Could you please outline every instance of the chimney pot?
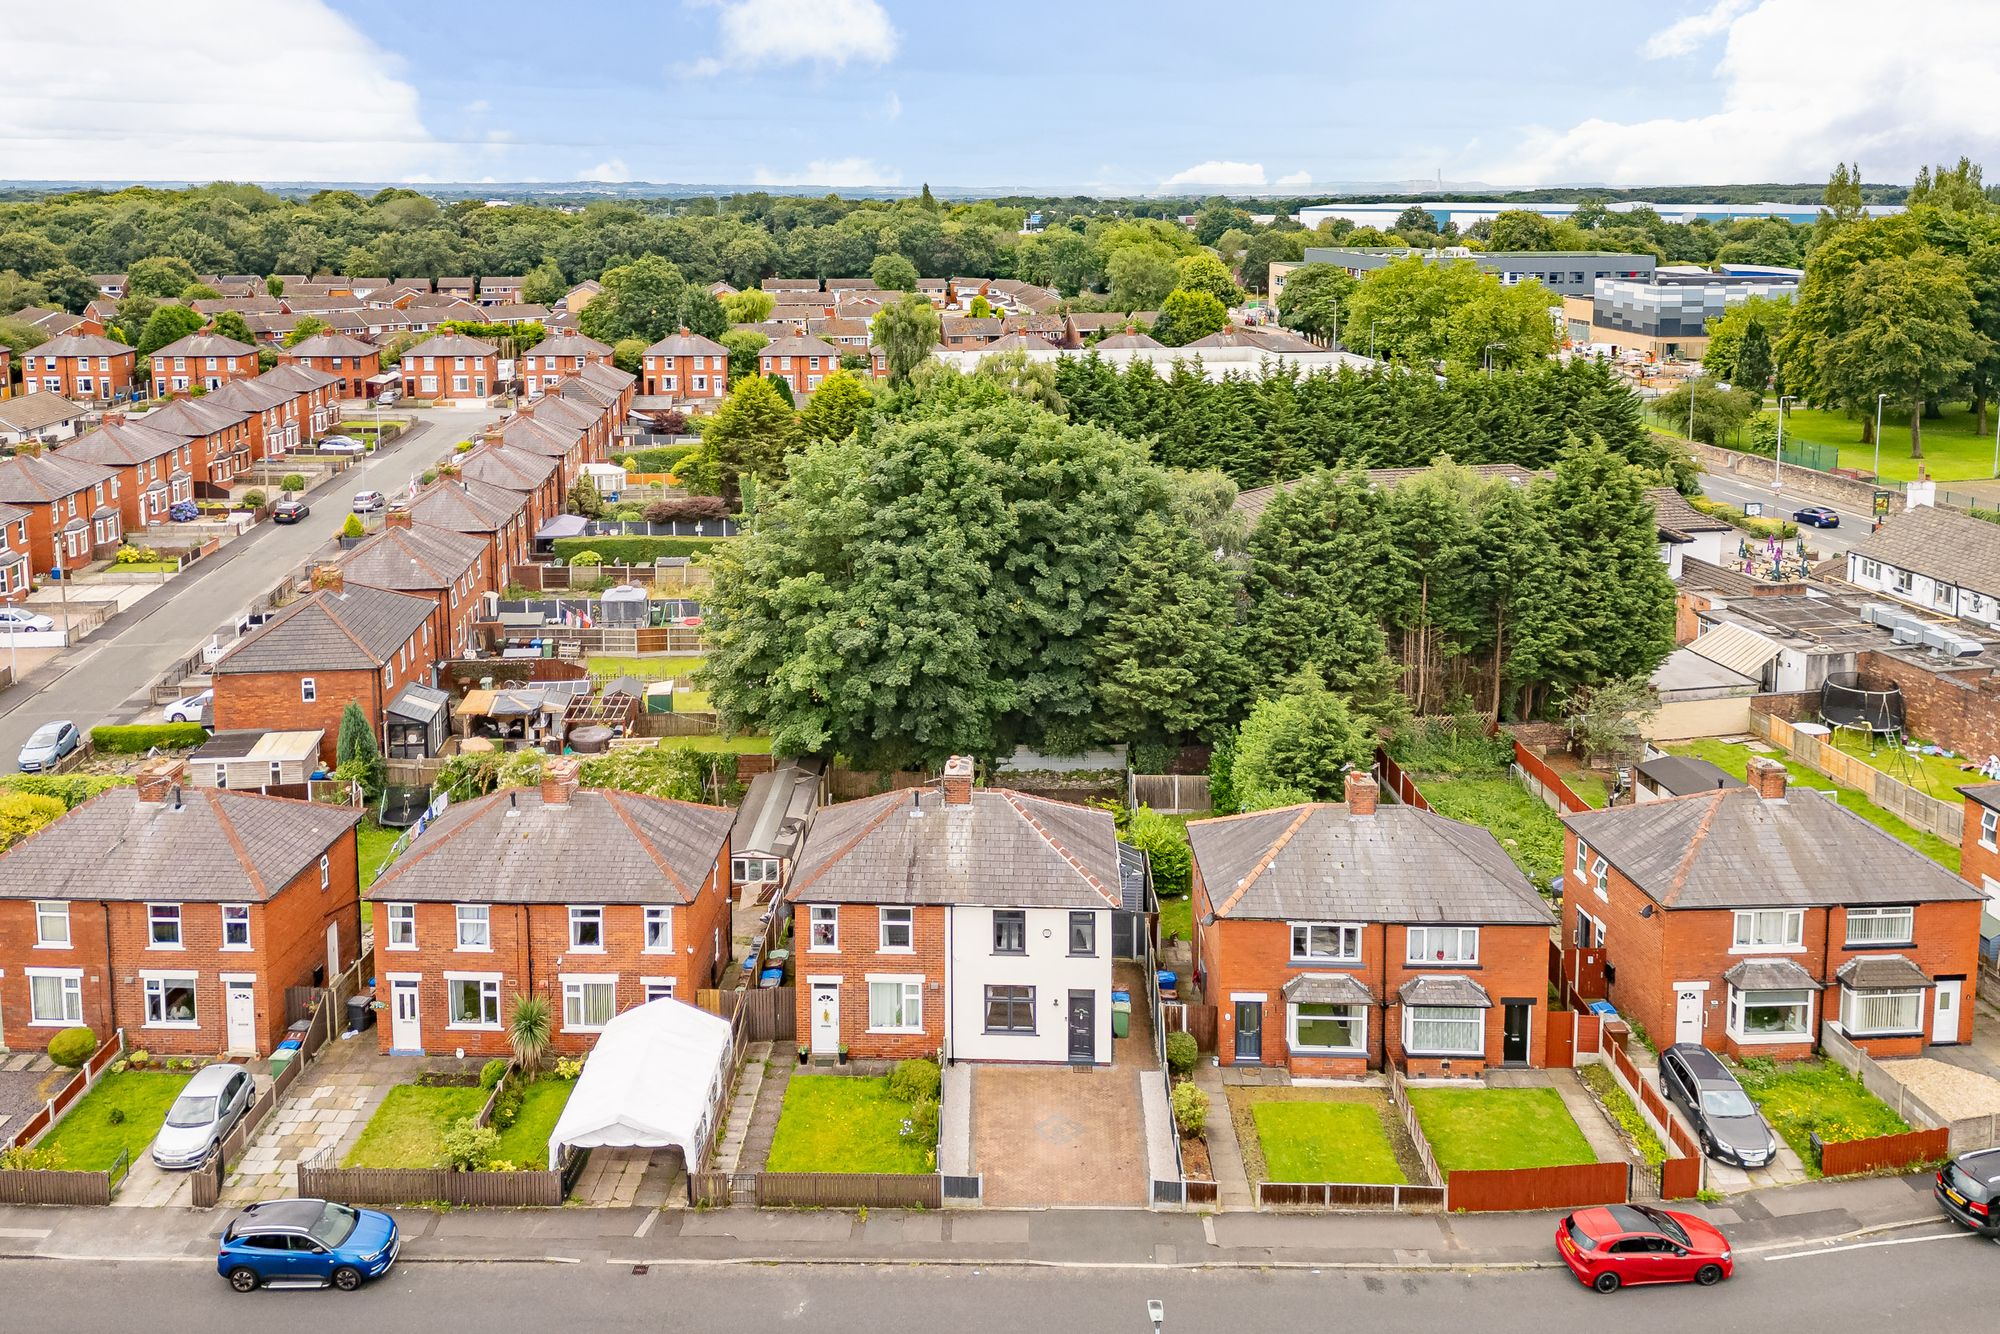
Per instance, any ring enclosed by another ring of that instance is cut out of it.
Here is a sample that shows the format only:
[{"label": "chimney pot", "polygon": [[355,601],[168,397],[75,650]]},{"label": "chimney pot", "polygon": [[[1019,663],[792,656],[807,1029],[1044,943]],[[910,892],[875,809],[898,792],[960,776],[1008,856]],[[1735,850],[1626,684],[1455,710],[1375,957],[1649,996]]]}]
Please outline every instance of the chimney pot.
[{"label": "chimney pot", "polygon": [[136,780],[137,799],[142,803],[150,805],[164,804],[183,781],[187,768],[185,761],[175,757],[158,757],[147,762],[138,773]]},{"label": "chimney pot", "polygon": [[1373,816],[1377,809],[1379,797],[1379,786],[1370,771],[1355,769],[1345,775],[1344,799],[1351,816]]},{"label": "chimney pot", "polygon": [[541,793],[544,806],[568,806],[579,785],[580,763],[574,759],[562,758],[549,760],[544,766],[541,784]]},{"label": "chimney pot", "polygon": [[974,765],[971,756],[953,755],[944,766],[941,786],[944,804],[951,806],[969,806],[974,773]]},{"label": "chimney pot", "polygon": [[1747,776],[1750,784],[1762,799],[1769,801],[1784,800],[1787,792],[1788,772],[1782,763],[1766,757],[1758,756],[1751,759],[1747,766]]}]

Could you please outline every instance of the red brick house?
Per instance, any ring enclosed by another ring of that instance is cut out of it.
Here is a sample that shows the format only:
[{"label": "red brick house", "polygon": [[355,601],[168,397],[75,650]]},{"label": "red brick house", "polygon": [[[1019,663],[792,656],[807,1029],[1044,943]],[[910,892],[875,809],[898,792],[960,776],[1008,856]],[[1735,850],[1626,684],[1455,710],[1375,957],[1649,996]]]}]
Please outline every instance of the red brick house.
[{"label": "red brick house", "polygon": [[642,392],[650,397],[661,397],[698,407],[715,404],[726,396],[728,384],[728,350],[718,342],[694,334],[684,328],[647,348],[642,359]]},{"label": "red brick house", "polygon": [[431,684],[435,663],[442,651],[431,631],[435,602],[429,597],[345,584],[338,566],[320,568],[313,576],[318,590],[287,607],[232,646],[214,666],[214,729],[322,730],[322,762],[333,765],[340,719],[348,701],[359,704],[379,742],[385,746],[385,709],[407,683]]},{"label": "red brick house", "polygon": [[299,365],[329,376],[335,381],[334,396],[348,401],[368,398],[367,381],[380,372],[379,351],[373,344],[342,333],[321,331],[280,352],[280,365]]},{"label": "red brick house", "polygon": [[531,453],[555,460],[558,464],[561,488],[565,493],[589,455],[587,427],[597,424],[597,419],[589,417],[560,398],[550,396],[536,402],[524,404],[506,421],[486,431],[482,439],[490,446],[502,446],[517,453]]},{"label": "red brick house", "polygon": [[842,349],[819,338],[800,333],[776,339],[758,352],[759,370],[764,376],[785,379],[796,397],[815,392],[823,380],[839,369]]},{"label": "red brick house", "polygon": [[609,366],[588,366],[582,374],[561,384],[552,398],[564,403],[590,419],[586,432],[586,462],[604,462],[616,441],[636,396],[637,378]]},{"label": "red brick house", "polygon": [[1550,910],[1488,831],[1410,806],[1380,807],[1375,779],[1357,772],[1348,776],[1344,802],[1300,805],[1192,822],[1194,947],[1204,994],[1219,1008],[1218,1059],[1223,1064],[1282,1066],[1296,1076],[1351,1077],[1393,1066],[1415,1077],[1476,1075],[1499,1066],[1541,1066],[1545,1055]]},{"label": "red brick house", "polygon": [[124,534],[120,514],[123,490],[117,470],[70,457],[65,454],[19,454],[0,459],[0,501],[27,511],[26,549],[34,576],[45,576],[56,570],[73,570],[97,557],[113,555]]},{"label": "red brick house", "polygon": [[535,527],[528,520],[526,497],[521,493],[468,478],[443,479],[423,491],[408,507],[415,525],[477,536],[486,543],[495,578],[504,585],[509,565],[528,563]]},{"label": "red brick house", "polygon": [[156,350],[150,357],[151,385],[155,396],[185,396],[195,385],[211,391],[233,381],[257,377],[260,368],[256,348],[219,335],[196,333]]},{"label": "red brick house", "polygon": [[171,505],[194,498],[193,447],[188,438],[135,421],[128,421],[122,413],[106,413],[99,426],[64,447],[62,458],[90,463],[114,470],[119,477],[118,500],[123,530],[134,534],[155,524],[168,522]]},{"label": "red brick house", "polygon": [[81,402],[106,402],[132,398],[136,367],[136,349],[97,334],[77,334],[52,338],[22,355],[22,393],[50,392]]},{"label": "red brick house", "polygon": [[431,598],[435,608],[431,620],[431,638],[440,658],[465,655],[484,594],[497,588],[487,545],[477,537],[414,524],[408,509],[388,512],[383,530],[338,558],[346,584],[401,592]]},{"label": "red brick house", "polygon": [[586,364],[610,365],[612,351],[610,346],[574,332],[562,332],[551,335],[524,353],[516,369],[524,392],[530,396],[553,392],[562,380],[581,374]]},{"label": "red brick house", "polygon": [[12,505],[0,504],[0,598],[11,603],[15,597],[24,595],[31,590],[33,576],[29,553],[29,510]]},{"label": "red brick house", "polygon": [[237,475],[251,467],[255,459],[262,425],[259,413],[206,397],[183,398],[132,420],[155,430],[177,435],[192,445],[190,471],[196,483],[197,494],[220,494]]},{"label": "red brick house", "polygon": [[263,1056],[274,1050],[287,1031],[285,988],[324,983],[356,960],[361,946],[354,809],[196,786],[186,782],[184,761],[155,761],[133,786],[112,787],[0,854],[0,1041],[13,1050],[39,1048],[63,1029],[86,1024],[102,1038],[123,1027],[128,1046],[163,1054]]},{"label": "red brick house", "polygon": [[1989,900],[1988,910],[2000,916],[2000,783],[1982,783],[1958,788],[1964,799],[1964,828],[1962,833],[1960,874],[1962,878],[1980,888]]},{"label": "red brick house", "polygon": [[1760,757],[1750,761],[1749,785],[1564,816],[1567,831],[1562,964],[1564,993],[1582,1000],[1604,997],[1659,1044],[1694,1042],[1737,1056],[1802,1057],[1816,1049],[1821,1023],[1832,1024],[1875,1057],[1907,1056],[1971,1039],[1983,893],[1877,827],[1812,792],[1788,797],[1785,767]]},{"label": "red brick house", "polygon": [[436,402],[457,402],[483,400],[501,391],[498,376],[498,350],[495,345],[458,334],[447,333],[435,336],[405,351],[399,362],[404,392],[414,399]]},{"label": "red brick house", "polygon": [[538,531],[545,521],[563,510],[562,459],[543,453],[488,443],[458,458],[462,480],[515,492],[523,498],[526,521],[531,531]]},{"label": "red brick house", "polygon": [[510,790],[454,805],[372,886],[380,995],[388,1006],[379,1026],[382,1051],[504,1056],[510,1052],[504,1025],[518,996],[543,995],[551,1005],[553,1048],[568,1055],[586,1052],[612,1015],[669,996],[692,1002],[694,991],[714,986],[729,958],[728,864],[731,811],[612,790],[578,790],[575,760],[551,760],[538,790]]}]

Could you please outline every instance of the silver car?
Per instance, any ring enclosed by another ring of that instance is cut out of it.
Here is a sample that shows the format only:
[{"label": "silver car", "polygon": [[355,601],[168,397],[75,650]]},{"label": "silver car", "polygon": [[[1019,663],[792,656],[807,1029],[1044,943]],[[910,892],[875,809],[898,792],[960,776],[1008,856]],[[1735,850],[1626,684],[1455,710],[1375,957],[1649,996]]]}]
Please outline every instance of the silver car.
[{"label": "silver car", "polygon": [[33,773],[52,768],[81,745],[82,735],[73,722],[65,720],[45,724],[34,732],[20,750],[16,761],[21,772]]},{"label": "silver car", "polygon": [[246,1068],[231,1063],[205,1066],[189,1080],[169,1110],[150,1152],[154,1164],[167,1171],[198,1168],[208,1161],[255,1100],[254,1078]]}]

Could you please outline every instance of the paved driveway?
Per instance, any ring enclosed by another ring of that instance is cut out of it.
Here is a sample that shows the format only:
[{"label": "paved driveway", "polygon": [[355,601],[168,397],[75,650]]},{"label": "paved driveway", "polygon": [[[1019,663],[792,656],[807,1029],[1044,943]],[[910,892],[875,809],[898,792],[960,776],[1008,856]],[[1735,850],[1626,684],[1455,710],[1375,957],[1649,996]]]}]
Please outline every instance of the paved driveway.
[{"label": "paved driveway", "polygon": [[990,1206],[1033,1207],[1055,1205],[1145,1205],[1149,1189],[1145,1133],[1137,1083],[1143,1073],[1131,1068],[1014,1067],[976,1066],[972,1083],[973,1170],[983,1175],[984,1202]]},{"label": "paved driveway", "polygon": [[29,1051],[0,1053],[0,1137],[10,1137],[13,1130],[33,1116],[71,1073],[67,1071],[57,1072],[44,1053]]}]

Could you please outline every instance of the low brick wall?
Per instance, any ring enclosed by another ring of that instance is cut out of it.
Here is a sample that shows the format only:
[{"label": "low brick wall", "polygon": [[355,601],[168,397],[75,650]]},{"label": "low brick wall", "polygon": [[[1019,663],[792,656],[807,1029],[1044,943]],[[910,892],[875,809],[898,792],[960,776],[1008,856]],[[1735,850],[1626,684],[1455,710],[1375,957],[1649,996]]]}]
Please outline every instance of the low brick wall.
[{"label": "low brick wall", "polygon": [[1984,666],[1935,671],[1870,650],[1857,655],[1857,670],[1869,686],[1892,680],[1900,686],[1905,702],[1908,733],[1977,759],[2000,753],[2000,677]]}]

